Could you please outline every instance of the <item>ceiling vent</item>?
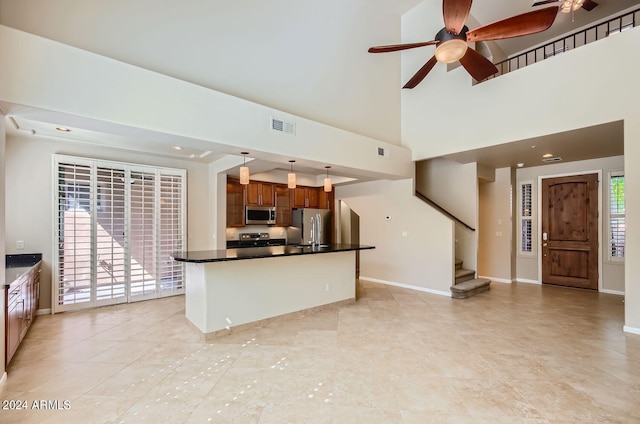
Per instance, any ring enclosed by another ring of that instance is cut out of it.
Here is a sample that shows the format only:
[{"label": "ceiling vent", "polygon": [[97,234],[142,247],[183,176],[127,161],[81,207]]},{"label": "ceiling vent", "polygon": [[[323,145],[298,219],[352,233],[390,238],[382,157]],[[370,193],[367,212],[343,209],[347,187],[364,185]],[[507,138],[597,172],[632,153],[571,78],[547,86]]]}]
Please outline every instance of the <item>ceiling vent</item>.
[{"label": "ceiling vent", "polygon": [[390,157],[390,153],[389,150],[381,147],[378,147],[377,150],[377,155],[380,157],[388,158]]},{"label": "ceiling vent", "polygon": [[546,163],[558,162],[564,160],[560,157],[551,157],[549,158],[545,158],[541,160]]},{"label": "ceiling vent", "polygon": [[295,134],[295,123],[288,122],[275,118],[271,118],[271,130],[274,131],[289,134]]}]

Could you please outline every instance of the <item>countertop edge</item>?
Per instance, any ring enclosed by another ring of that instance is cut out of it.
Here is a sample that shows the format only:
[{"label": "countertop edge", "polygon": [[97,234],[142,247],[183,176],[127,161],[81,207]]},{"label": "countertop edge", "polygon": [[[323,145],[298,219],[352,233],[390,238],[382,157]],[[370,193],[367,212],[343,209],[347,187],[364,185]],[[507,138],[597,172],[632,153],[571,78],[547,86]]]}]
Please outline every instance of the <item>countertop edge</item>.
[{"label": "countertop edge", "polygon": [[[176,252],[171,256],[176,262],[195,263],[202,263],[223,262],[265,258],[288,257],[306,255],[333,253],[375,249],[375,246],[361,245],[349,245],[349,247],[340,247],[341,245],[330,245],[330,247],[317,250],[313,250],[306,248],[307,247],[282,253],[275,253],[267,251],[274,247],[283,247],[281,246],[260,247],[203,251],[185,252]],[[245,256],[227,256],[228,251],[242,252]],[[204,256],[208,254],[212,257],[190,258],[189,255],[200,255]],[[221,255],[224,251],[224,256]]]}]

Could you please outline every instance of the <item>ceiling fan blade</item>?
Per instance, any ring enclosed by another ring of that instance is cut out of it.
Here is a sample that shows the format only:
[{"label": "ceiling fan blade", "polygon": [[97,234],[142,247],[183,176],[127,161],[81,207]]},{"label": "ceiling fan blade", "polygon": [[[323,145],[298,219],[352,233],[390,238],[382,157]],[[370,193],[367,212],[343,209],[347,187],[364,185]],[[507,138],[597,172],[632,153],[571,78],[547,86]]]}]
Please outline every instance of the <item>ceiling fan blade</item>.
[{"label": "ceiling fan blade", "polygon": [[451,33],[458,34],[462,31],[464,25],[469,14],[472,3],[472,0],[443,0],[443,16],[446,30]]},{"label": "ceiling fan blade", "polygon": [[481,81],[498,72],[498,70],[493,63],[476,51],[469,47],[464,56],[459,60],[462,65],[472,77],[478,81]]},{"label": "ceiling fan blade", "polygon": [[434,55],[430,60],[423,65],[423,67],[402,87],[407,89],[411,89],[418,85],[427,75],[435,65],[437,61]]},{"label": "ceiling fan blade", "polygon": [[432,41],[413,43],[393,45],[381,46],[372,47],[368,49],[368,53],[376,53],[391,52],[409,49],[436,44],[439,42],[436,40],[432,40]]},{"label": "ceiling fan blade", "polygon": [[584,5],[583,3],[582,8],[588,11],[590,11],[596,7],[599,4],[591,0],[585,0]]},{"label": "ceiling fan blade", "polygon": [[546,4],[555,3],[559,2],[561,0],[542,0],[544,1],[539,1],[533,4],[532,7],[534,7]]},{"label": "ceiling fan blade", "polygon": [[508,18],[479,28],[471,31],[467,32],[467,41],[471,42],[496,40],[521,36],[541,32],[549,28],[553,23],[560,8],[556,6],[537,10]]}]

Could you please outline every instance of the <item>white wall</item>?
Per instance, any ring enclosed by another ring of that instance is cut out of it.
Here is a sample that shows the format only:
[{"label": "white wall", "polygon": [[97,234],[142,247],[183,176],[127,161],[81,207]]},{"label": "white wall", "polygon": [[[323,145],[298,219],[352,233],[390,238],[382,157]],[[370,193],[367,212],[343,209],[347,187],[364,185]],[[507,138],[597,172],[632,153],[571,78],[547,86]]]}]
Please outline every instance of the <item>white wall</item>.
[{"label": "white wall", "polygon": [[73,46],[274,108],[363,135],[396,144],[400,144],[400,125],[399,54],[375,55],[366,53],[371,44],[394,44],[400,39],[400,17],[380,7],[385,2],[366,0],[275,0],[266,2],[261,0],[226,1],[216,0],[190,0],[186,2],[171,0],[99,1],[57,0],[0,0],[0,23]]},{"label": "white wall", "polygon": [[376,246],[374,250],[362,251],[360,255],[360,272],[361,278],[413,287],[417,289],[431,291],[441,294],[450,295],[449,289],[453,282],[453,272],[454,248],[453,243],[454,229],[451,221],[413,195],[413,181],[409,179],[394,181],[380,181],[356,184],[336,188],[336,200],[343,200],[360,218],[360,244]]},{"label": "white wall", "polygon": [[[640,159],[640,124],[638,102],[640,86],[637,82],[637,71],[640,67],[640,55],[634,53],[640,44],[640,28],[635,28],[474,86],[465,70],[461,68],[447,73],[444,66],[436,66],[424,82],[414,89],[403,91],[401,100],[402,114],[402,144],[412,149],[414,159],[418,160],[566,131],[614,121],[624,120],[624,140],[627,206],[627,238],[625,270],[625,321],[627,330],[640,332],[640,280],[632,276],[640,275],[640,169],[635,165]],[[441,5],[434,2],[423,2],[402,17],[402,41],[422,39],[440,28]],[[402,71],[403,81],[424,64],[424,55],[409,51],[402,56]],[[570,78],[561,77],[570,74]]]},{"label": "white wall", "polygon": [[[5,207],[6,203],[5,194],[5,184],[6,180],[5,169],[5,147],[6,143],[5,128],[5,116],[0,112],[0,180],[3,183],[0,183],[0,258],[5,258]],[[0,344],[2,347],[0,354],[0,389],[6,377],[5,370],[5,315],[3,312],[0,316]],[[4,287],[5,281],[5,260],[0,260],[0,281]],[[0,290],[0,305],[6,305],[5,290]]]},{"label": "white wall", "polygon": [[478,237],[478,275],[500,282],[511,282],[516,275],[512,275],[512,262],[516,259],[513,255],[513,249],[510,194],[511,188],[511,168],[506,168],[495,169],[495,180],[490,182],[480,179],[479,190],[479,214]]},{"label": "white wall", "polygon": [[[476,163],[463,164],[442,158],[416,162],[416,179],[415,184],[416,190],[425,195],[447,211],[470,227],[477,229],[478,203],[478,172]],[[456,223],[455,228],[455,257],[463,261],[463,268],[477,270],[477,232],[468,229],[461,225]]]},{"label": "white wall", "polygon": [[603,290],[618,293],[624,292],[624,263],[608,261],[608,253],[607,249],[608,231],[607,206],[609,202],[607,176],[609,171],[624,171],[624,156],[618,156],[609,158],[563,163],[557,163],[548,165],[518,169],[516,173],[517,184],[514,200],[518,205],[520,201],[518,190],[521,181],[533,181],[532,201],[535,207],[532,243],[534,247],[534,256],[517,255],[517,278],[530,281],[540,281],[539,270],[539,253],[540,237],[538,224],[540,213],[540,200],[538,196],[538,181],[540,177],[568,174],[578,174],[586,172],[600,171],[602,176],[599,188],[602,194],[602,201],[599,206],[601,221],[599,237],[600,241],[600,255],[602,259],[602,274]]},{"label": "white wall", "polygon": [[[51,293],[54,221],[53,202],[52,157],[54,153],[149,165],[187,169],[187,242],[189,250],[206,250],[212,245],[209,239],[210,218],[208,204],[208,174],[207,165],[120,151],[105,147],[87,144],[69,143],[54,139],[35,136],[8,136],[6,143],[6,183],[2,185],[6,191],[6,232],[2,246],[8,254],[19,253],[43,253],[43,264],[41,278],[41,296],[40,309],[47,309],[51,307]],[[18,251],[16,247],[16,240],[24,240],[24,250]]]},{"label": "white wall", "polygon": [[[211,151],[237,154],[240,149],[261,153],[264,158],[276,161],[291,157],[316,163],[329,163],[344,170],[346,174],[351,170],[384,178],[407,178],[413,176],[413,163],[408,149],[323,124],[153,72],[6,27],[0,27],[0,101],[68,114],[74,118],[89,117],[104,125],[111,123],[152,130],[165,134],[185,137],[211,143]],[[295,136],[270,130],[270,120],[273,116],[296,124]],[[389,152],[387,157],[378,157],[378,146]]]}]

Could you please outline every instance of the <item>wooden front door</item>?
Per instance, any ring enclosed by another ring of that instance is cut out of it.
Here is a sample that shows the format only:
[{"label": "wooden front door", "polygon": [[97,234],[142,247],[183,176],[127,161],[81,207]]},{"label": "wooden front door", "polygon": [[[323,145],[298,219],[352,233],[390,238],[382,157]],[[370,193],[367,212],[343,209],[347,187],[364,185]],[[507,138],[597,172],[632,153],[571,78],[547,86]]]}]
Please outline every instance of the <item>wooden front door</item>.
[{"label": "wooden front door", "polygon": [[598,290],[598,174],[583,175],[544,179],[542,184],[542,283]]}]

